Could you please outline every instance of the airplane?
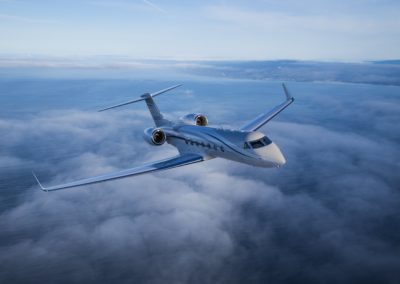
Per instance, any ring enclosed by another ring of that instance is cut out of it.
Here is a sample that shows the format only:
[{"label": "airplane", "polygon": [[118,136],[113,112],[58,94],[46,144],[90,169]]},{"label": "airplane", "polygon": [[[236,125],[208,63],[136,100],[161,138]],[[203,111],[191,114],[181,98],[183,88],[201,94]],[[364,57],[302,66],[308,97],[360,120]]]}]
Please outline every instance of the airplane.
[{"label": "airplane", "polygon": [[33,171],[32,173],[41,189],[46,192],[97,183],[147,173],[164,170],[197,163],[219,157],[259,167],[279,167],[285,164],[286,160],[277,145],[269,138],[258,130],[291,104],[294,100],[283,82],[282,86],[285,94],[286,100],[269,111],[262,113],[236,130],[217,128],[208,126],[208,119],[204,114],[198,113],[187,114],[175,122],[165,119],[152,98],[182,86],[180,84],[152,93],[144,93],[140,98],[101,109],[100,112],[116,108],[144,100],[154,121],[155,126],[144,130],[144,140],[154,146],[160,146],[166,143],[175,146],[179,152],[178,156],[119,171],[48,187],[43,186]]}]

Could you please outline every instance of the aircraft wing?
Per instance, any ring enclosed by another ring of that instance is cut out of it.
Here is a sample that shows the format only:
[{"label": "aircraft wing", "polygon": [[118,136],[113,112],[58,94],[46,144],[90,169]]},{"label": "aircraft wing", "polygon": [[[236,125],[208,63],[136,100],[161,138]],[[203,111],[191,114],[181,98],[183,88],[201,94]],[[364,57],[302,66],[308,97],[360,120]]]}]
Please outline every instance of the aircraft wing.
[{"label": "aircraft wing", "polygon": [[204,160],[202,156],[194,154],[184,154],[175,157],[151,163],[136,167],[115,172],[97,176],[57,185],[48,187],[43,187],[34,172],[33,175],[43,191],[51,191],[63,189],[85,185],[102,182],[115,179],[147,173],[178,167],[195,163],[200,162]]},{"label": "aircraft wing", "polygon": [[294,99],[290,94],[285,85],[286,84],[282,84],[286,96],[286,100],[271,110],[267,112],[261,114],[251,121],[246,124],[240,128],[240,130],[249,131],[254,131],[258,129],[268,122],[272,119],[287,107],[294,101]]}]

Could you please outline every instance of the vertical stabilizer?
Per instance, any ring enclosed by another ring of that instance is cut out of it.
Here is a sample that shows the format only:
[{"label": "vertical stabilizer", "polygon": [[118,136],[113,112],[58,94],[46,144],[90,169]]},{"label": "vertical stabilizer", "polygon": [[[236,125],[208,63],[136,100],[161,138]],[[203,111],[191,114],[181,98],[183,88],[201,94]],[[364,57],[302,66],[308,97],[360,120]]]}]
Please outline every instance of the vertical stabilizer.
[{"label": "vertical stabilizer", "polygon": [[132,100],[122,103],[101,109],[99,110],[100,112],[116,108],[123,106],[141,101],[145,101],[149,110],[154,121],[156,126],[162,126],[170,124],[170,121],[166,119],[163,117],[153,99],[153,97],[160,95],[181,86],[180,83],[179,85],[175,85],[170,87],[150,94],[151,93],[146,93],[141,96],[141,98]]},{"label": "vertical stabilizer", "polygon": [[161,126],[167,124],[168,122],[163,116],[155,103],[152,97],[149,93],[146,93],[141,96],[145,101],[148,108],[154,121],[156,126]]}]

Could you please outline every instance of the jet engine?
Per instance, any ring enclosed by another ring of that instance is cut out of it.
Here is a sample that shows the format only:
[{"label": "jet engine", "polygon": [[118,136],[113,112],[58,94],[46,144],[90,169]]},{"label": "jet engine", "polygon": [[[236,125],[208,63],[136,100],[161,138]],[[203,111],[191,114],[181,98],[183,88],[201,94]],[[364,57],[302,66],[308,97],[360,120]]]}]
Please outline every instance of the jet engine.
[{"label": "jet engine", "polygon": [[184,116],[183,116],[180,120],[186,124],[201,126],[207,126],[208,124],[208,120],[206,116],[202,114],[188,114]]},{"label": "jet engine", "polygon": [[154,146],[159,146],[165,143],[166,139],[166,135],[164,131],[162,129],[156,128],[146,128],[144,132],[144,137],[145,141]]}]

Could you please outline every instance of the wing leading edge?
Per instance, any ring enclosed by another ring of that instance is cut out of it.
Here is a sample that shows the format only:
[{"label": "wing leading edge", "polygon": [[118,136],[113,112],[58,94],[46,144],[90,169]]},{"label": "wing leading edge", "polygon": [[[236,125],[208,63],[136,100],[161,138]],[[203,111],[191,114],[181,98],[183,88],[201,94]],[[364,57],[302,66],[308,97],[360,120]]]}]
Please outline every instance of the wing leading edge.
[{"label": "wing leading edge", "polygon": [[204,160],[202,156],[194,154],[184,154],[171,158],[151,163],[136,167],[115,172],[88,178],[75,181],[63,184],[47,187],[43,187],[36,175],[33,172],[33,175],[40,187],[44,191],[51,191],[63,189],[85,185],[102,182],[115,179],[147,173],[152,172],[169,169],[203,161]]},{"label": "wing leading edge", "polygon": [[271,110],[267,112],[261,114],[251,121],[241,127],[240,130],[249,131],[255,131],[257,130],[272,119],[287,107],[294,101],[294,98],[291,96],[284,83],[282,85],[286,96],[286,100],[282,103],[275,107]]}]

